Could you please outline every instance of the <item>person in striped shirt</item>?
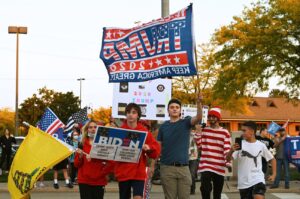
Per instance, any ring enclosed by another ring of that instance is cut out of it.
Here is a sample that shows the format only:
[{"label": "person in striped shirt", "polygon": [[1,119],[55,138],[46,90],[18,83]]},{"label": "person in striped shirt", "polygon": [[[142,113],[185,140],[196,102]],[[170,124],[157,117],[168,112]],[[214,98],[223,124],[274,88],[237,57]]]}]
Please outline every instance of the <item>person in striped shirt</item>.
[{"label": "person in striped shirt", "polygon": [[226,154],[230,151],[231,145],[231,136],[229,132],[225,129],[219,125],[221,118],[221,109],[217,107],[209,109],[211,110],[208,113],[208,121],[209,125],[203,128],[201,132],[197,132],[195,135],[195,139],[197,146],[201,151],[201,155],[200,160],[198,167],[198,173],[201,172],[201,185],[200,189],[201,193],[203,199],[210,199],[210,194],[213,189],[213,199],[221,199],[221,195],[223,187],[224,181],[225,170],[226,166],[230,167],[230,162],[226,162]]}]

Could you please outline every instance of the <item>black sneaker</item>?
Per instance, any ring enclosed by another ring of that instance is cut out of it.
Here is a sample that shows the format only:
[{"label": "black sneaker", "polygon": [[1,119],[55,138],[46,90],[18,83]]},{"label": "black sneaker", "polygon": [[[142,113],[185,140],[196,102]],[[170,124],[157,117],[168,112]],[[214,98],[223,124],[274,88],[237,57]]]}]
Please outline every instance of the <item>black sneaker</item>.
[{"label": "black sneaker", "polygon": [[280,187],[277,185],[274,185],[270,186],[270,189],[274,189]]},{"label": "black sneaker", "polygon": [[69,188],[73,188],[73,187],[72,183],[69,183],[65,185]]},{"label": "black sneaker", "polygon": [[290,188],[289,185],[285,185],[285,189],[289,189]]},{"label": "black sneaker", "polygon": [[59,184],[58,183],[54,183],[53,185],[55,189],[59,189]]}]

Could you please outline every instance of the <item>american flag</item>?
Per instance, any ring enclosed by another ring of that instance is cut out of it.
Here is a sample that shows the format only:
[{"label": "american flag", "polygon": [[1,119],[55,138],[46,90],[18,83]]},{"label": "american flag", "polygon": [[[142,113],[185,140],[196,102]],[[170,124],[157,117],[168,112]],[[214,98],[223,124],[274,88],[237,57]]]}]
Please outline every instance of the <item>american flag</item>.
[{"label": "american flag", "polygon": [[64,126],[64,125],[50,108],[47,107],[44,114],[43,115],[41,119],[38,123],[38,127],[43,131],[48,133],[52,135],[54,133],[60,128],[63,128]]},{"label": "american flag", "polygon": [[75,113],[71,116],[69,118],[67,122],[67,123],[66,127],[64,131],[65,133],[69,133],[71,132],[73,127],[75,123],[79,124],[83,124],[88,120],[87,113],[87,107],[84,107],[84,108],[80,110],[81,111]]}]

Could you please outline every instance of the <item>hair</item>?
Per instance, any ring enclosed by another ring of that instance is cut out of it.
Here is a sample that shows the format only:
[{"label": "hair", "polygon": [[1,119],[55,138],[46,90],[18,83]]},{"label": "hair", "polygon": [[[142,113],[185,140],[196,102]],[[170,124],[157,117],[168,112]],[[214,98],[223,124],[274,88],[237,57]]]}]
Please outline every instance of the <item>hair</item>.
[{"label": "hair", "polygon": [[285,128],[281,128],[277,131],[280,132],[284,132],[285,130]]},{"label": "hair", "polygon": [[261,128],[259,132],[260,134],[267,129],[265,128]]},{"label": "hair", "polygon": [[255,133],[256,133],[257,127],[256,123],[253,121],[247,121],[245,122],[241,125],[249,128],[253,130],[254,132]]},{"label": "hair", "polygon": [[126,115],[128,113],[133,109],[137,111],[138,115],[138,121],[141,117],[142,113],[141,112],[141,108],[135,103],[130,103],[126,106],[125,111]]},{"label": "hair", "polygon": [[170,100],[168,104],[168,110],[170,105],[170,104],[175,103],[179,105],[181,109],[181,104],[180,100],[174,98]]},{"label": "hair", "polygon": [[97,122],[93,120],[91,120],[85,124],[82,128],[82,136],[81,141],[83,144],[85,140],[88,136],[88,130],[89,124],[94,123],[98,124],[97,123]]}]

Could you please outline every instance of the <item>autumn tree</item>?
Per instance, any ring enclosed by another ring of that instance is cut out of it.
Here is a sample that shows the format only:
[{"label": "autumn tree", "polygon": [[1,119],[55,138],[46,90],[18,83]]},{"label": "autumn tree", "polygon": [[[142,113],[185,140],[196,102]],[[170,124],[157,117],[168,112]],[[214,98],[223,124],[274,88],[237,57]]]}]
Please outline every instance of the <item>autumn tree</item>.
[{"label": "autumn tree", "polygon": [[35,125],[41,117],[47,107],[51,108],[51,109],[59,118],[63,123],[66,123],[69,117],[74,113],[80,110],[79,106],[80,102],[79,101],[79,97],[75,96],[73,92],[68,92],[64,93],[60,92],[55,92],[54,90],[48,89],[45,87],[38,90],[38,94],[33,94],[33,96],[26,99],[24,101],[20,106],[21,107],[19,111],[20,117],[21,122],[24,121],[28,122],[33,125]]},{"label": "autumn tree", "polygon": [[101,107],[99,109],[93,110],[91,114],[90,113],[89,118],[91,118],[93,120],[97,121],[101,121],[105,123],[106,124],[110,122],[110,120],[112,112],[110,106],[109,108]]},{"label": "autumn tree", "polygon": [[285,85],[288,96],[294,98],[299,96],[300,86],[300,0],[274,0],[262,1],[254,4],[249,8],[245,8],[241,16],[235,17],[230,25],[224,26],[215,32],[213,39],[213,43],[217,46],[215,56],[217,64],[221,67],[217,81],[213,88],[215,98],[221,98],[225,100],[229,100],[245,96],[252,96],[260,91],[265,91],[269,89],[269,81],[270,77],[276,76],[280,78],[279,85]]},{"label": "autumn tree", "polygon": [[15,122],[14,123],[15,111],[14,113],[11,109],[7,108],[4,108],[0,109],[0,135],[2,135],[4,134],[4,130],[7,129],[11,132],[14,132],[14,128]]},{"label": "autumn tree", "polygon": [[180,77],[173,77],[173,88],[172,97],[180,99],[183,104],[196,104],[197,94],[199,90],[203,96],[204,100],[203,104],[211,106],[215,106],[217,105],[222,107],[222,109],[226,109],[232,111],[233,113],[238,112],[245,112],[247,108],[246,104],[248,100],[246,97],[237,97],[233,95],[229,100],[224,100],[223,98],[219,98],[218,95],[214,95],[214,86],[219,78],[220,70],[220,66],[216,63],[215,56],[215,51],[216,47],[212,44],[203,44],[198,46],[197,53],[197,66],[198,76]]}]

